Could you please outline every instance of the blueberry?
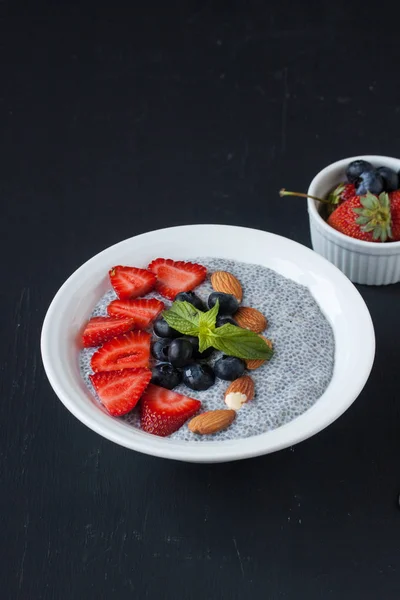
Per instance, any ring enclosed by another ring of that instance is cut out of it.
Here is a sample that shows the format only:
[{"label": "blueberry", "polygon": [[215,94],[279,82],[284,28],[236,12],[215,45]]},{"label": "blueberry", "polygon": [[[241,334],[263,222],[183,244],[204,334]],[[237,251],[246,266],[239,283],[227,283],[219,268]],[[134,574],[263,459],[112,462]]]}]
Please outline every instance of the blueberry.
[{"label": "blueberry", "polygon": [[153,325],[153,329],[155,334],[160,337],[167,338],[173,338],[182,335],[177,331],[170,327],[163,317],[159,317],[161,318],[156,319]]},{"label": "blueberry", "polygon": [[375,171],[365,171],[360,175],[358,184],[356,188],[356,195],[364,195],[368,192],[375,194],[379,194],[383,191],[384,187],[384,182],[382,177]]},{"label": "blueberry", "polygon": [[372,164],[364,160],[356,160],[351,162],[348,166],[346,170],[346,177],[350,183],[357,183],[357,181],[360,177],[362,173],[375,170]]},{"label": "blueberry", "polygon": [[175,298],[175,301],[185,301],[191,304],[198,309],[203,311],[205,310],[205,306],[203,302],[194,292],[190,291],[188,292],[182,292],[178,294]]},{"label": "blueberry", "polygon": [[379,167],[376,172],[382,177],[384,184],[384,190],[388,192],[396,190],[399,188],[399,177],[397,173],[388,167]]},{"label": "blueberry", "polygon": [[156,385],[169,389],[176,387],[181,381],[182,377],[178,370],[174,368],[171,364],[167,363],[160,363],[153,368],[152,373],[152,377],[151,382]]},{"label": "blueberry", "polygon": [[170,344],[172,340],[167,338],[163,338],[156,341],[152,344],[152,353],[155,358],[161,361],[168,361],[168,353]]},{"label": "blueberry", "polygon": [[215,380],[215,375],[212,369],[209,365],[205,364],[194,363],[194,364],[186,366],[183,372],[183,381],[187,387],[193,390],[206,390],[214,384]]},{"label": "blueberry", "polygon": [[235,313],[239,308],[239,304],[237,300],[233,295],[220,292],[212,292],[208,298],[208,307],[211,309],[216,303],[218,299],[219,303],[219,315],[231,315]]},{"label": "blueberry", "polygon": [[233,320],[233,318],[225,316],[218,316],[216,322],[216,327],[221,327],[226,324],[229,324],[236,325],[237,327],[237,323]]},{"label": "blueberry", "polygon": [[229,356],[224,356],[217,360],[214,366],[215,375],[221,379],[228,380],[234,380],[242,376],[245,369],[245,365],[244,361],[238,358]]},{"label": "blueberry", "polygon": [[182,367],[186,365],[191,361],[193,353],[193,347],[190,341],[185,338],[181,337],[175,339],[171,341],[168,352],[168,360],[173,366],[178,367]]},{"label": "blueberry", "polygon": [[193,347],[193,358],[197,358],[202,359],[208,358],[214,351],[213,347],[207,348],[204,352],[200,353],[199,350],[199,341],[197,337],[193,336],[185,336],[185,339],[189,340]]}]

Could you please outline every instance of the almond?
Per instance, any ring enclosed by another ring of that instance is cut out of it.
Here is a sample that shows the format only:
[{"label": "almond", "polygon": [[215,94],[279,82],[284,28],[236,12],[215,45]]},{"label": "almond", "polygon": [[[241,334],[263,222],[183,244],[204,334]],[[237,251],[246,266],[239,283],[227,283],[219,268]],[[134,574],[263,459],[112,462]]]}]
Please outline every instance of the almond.
[{"label": "almond", "polygon": [[[252,370],[254,370],[260,367],[265,361],[266,363],[266,359],[246,359],[245,361],[247,369]],[[263,336],[259,336],[262,337],[271,349],[273,348],[273,344],[272,344],[271,340],[270,340]]]},{"label": "almond", "polygon": [[222,271],[215,271],[211,276],[211,283],[214,290],[218,292],[221,292],[233,295],[240,303],[242,300],[243,292],[242,287],[239,281],[235,276],[228,272]]},{"label": "almond", "polygon": [[256,309],[249,307],[240,307],[233,317],[237,324],[241,327],[252,331],[256,333],[261,333],[266,328],[268,323],[266,318],[261,312]]},{"label": "almond", "polygon": [[229,386],[225,392],[225,402],[229,408],[236,410],[240,409],[243,404],[253,399],[254,395],[254,383],[250,376],[245,375],[233,381]]},{"label": "almond", "polygon": [[236,416],[236,412],[233,410],[216,410],[205,412],[193,418],[188,425],[189,429],[194,433],[202,435],[215,433],[228,427],[234,420]]}]

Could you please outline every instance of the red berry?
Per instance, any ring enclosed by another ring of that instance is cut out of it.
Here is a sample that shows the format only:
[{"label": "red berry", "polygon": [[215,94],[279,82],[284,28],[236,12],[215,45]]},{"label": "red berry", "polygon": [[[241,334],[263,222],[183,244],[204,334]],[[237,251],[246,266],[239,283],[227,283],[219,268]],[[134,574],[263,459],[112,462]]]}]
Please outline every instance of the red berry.
[{"label": "red berry", "polygon": [[142,397],[141,404],[141,426],[144,431],[163,437],[171,434],[177,430],[192,416],[198,411],[201,405],[200,401],[194,399],[155,385],[150,384]]},{"label": "red berry", "polygon": [[129,333],[115,338],[105,343],[92,357],[91,362],[91,366],[94,372],[120,370],[129,368],[144,367],[149,367],[150,351],[150,341],[151,335],[143,331],[132,331]]},{"label": "red berry", "polygon": [[156,278],[154,274],[147,270],[134,267],[120,266],[114,266],[109,272],[110,281],[117,295],[121,299],[135,298],[139,296],[143,296],[150,292],[154,287],[156,282]]},{"label": "red berry", "polygon": [[137,403],[151,379],[151,371],[145,368],[133,368],[120,371],[100,372],[89,376],[95,389],[103,404],[111,415],[116,416],[121,416],[131,411]]},{"label": "red berry", "polygon": [[400,241],[400,189],[389,193],[391,211],[392,221],[392,241]]},{"label": "red berry", "polygon": [[142,329],[146,329],[155,318],[161,313],[165,306],[163,302],[154,298],[150,299],[142,299],[126,300],[113,300],[108,306],[107,310],[110,315],[121,317],[128,317],[134,320],[134,328]]},{"label": "red berry", "polygon": [[371,232],[363,232],[358,224],[355,222],[358,216],[353,209],[356,208],[361,208],[360,200],[358,196],[354,196],[337,207],[331,215],[329,216],[327,221],[330,226],[342,233],[351,237],[366,241],[373,241]]},{"label": "red berry", "polygon": [[170,300],[174,300],[176,296],[179,292],[184,292],[192,290],[204,281],[207,272],[205,267],[199,264],[181,261],[174,261],[170,259],[159,258],[154,260],[149,264],[148,269],[157,276],[156,290],[162,295]]},{"label": "red berry", "polygon": [[365,241],[374,242],[384,242],[392,238],[391,220],[391,210],[390,199],[386,193],[382,193],[377,196],[369,192],[363,196],[354,196],[341,204],[330,215],[327,220],[328,224],[338,231],[350,237]]},{"label": "red berry", "polygon": [[87,324],[82,336],[84,347],[93,347],[98,346],[107,341],[115,337],[131,330],[134,326],[134,320],[129,317],[118,318],[116,317],[93,317]]},{"label": "red berry", "polygon": [[355,195],[355,185],[350,183],[340,183],[331,191],[327,198],[328,202],[330,203],[329,208],[331,212],[339,205],[343,202],[349,199]]},{"label": "red berry", "polygon": [[346,184],[344,184],[344,188],[342,192],[340,194],[340,200],[343,202],[355,196],[355,185],[350,183]]}]

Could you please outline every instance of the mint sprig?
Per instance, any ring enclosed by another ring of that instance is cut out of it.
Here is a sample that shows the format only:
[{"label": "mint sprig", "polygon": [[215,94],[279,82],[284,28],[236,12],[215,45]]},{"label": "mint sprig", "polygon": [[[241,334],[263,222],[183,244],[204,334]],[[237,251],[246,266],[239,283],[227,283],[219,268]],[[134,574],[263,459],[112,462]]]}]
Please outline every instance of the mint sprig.
[{"label": "mint sprig", "polygon": [[216,320],[219,308],[218,300],[213,308],[206,312],[201,311],[187,302],[176,301],[168,310],[163,313],[164,318],[170,326],[185,335],[197,336],[199,340],[199,351],[203,352],[211,346],[229,355],[244,359],[261,359],[268,360],[273,356],[273,351],[260,336],[253,332],[231,324],[226,324],[221,327],[216,327]]}]

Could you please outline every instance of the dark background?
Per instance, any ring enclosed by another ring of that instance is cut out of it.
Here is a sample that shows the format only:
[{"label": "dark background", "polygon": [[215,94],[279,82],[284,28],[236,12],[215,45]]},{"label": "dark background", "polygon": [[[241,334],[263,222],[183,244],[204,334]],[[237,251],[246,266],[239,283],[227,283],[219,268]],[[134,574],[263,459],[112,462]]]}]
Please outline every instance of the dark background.
[{"label": "dark background", "polygon": [[70,273],[99,250],[135,234],[171,225],[210,222],[258,227],[310,245],[305,203],[300,199],[280,200],[277,191],[283,186],[305,192],[313,174],[331,161],[360,152],[399,156],[399,13],[386,6],[336,0],[290,1],[137,3],[100,2],[6,2],[0,2],[1,75],[0,82],[0,252],[2,257],[0,375],[0,519],[1,597],[5,600],[56,600],[89,598],[190,599],[399,599],[400,590],[400,512],[398,508],[400,431],[398,363],[399,286],[360,289],[376,323],[377,359],[366,389],[346,414],[321,434],[291,449],[257,459],[221,465],[191,465],[147,457],[114,445],[80,424],[58,401],[44,376],[39,349],[40,331],[45,312],[55,292]]}]

